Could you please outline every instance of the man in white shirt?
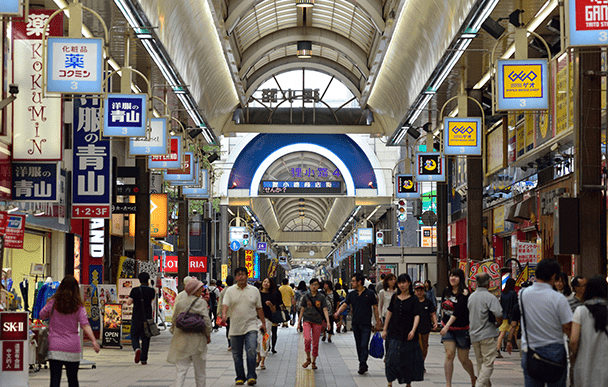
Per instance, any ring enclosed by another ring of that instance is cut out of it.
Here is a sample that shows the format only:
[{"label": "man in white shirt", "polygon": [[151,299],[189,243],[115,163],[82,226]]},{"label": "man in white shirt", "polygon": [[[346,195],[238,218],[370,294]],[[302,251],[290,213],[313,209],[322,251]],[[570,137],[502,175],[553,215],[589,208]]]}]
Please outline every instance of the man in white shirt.
[{"label": "man in white shirt", "polygon": [[[222,299],[222,319],[224,323],[229,315],[231,323],[229,334],[236,374],[236,385],[243,385],[246,379],[249,386],[257,383],[256,365],[257,331],[259,326],[262,334],[266,333],[265,324],[260,325],[260,321],[265,321],[262,306],[260,293],[257,288],[247,283],[248,274],[246,267],[240,267],[235,269],[235,277],[237,284],[232,286],[227,289]],[[245,374],[243,360],[243,347],[245,347],[247,362],[247,377]]]},{"label": "man in white shirt", "polygon": [[522,316],[521,320],[522,334],[522,365],[526,387],[541,387],[545,384],[533,379],[527,374],[527,358],[528,348],[531,348],[540,355],[554,362],[564,365],[563,375],[558,382],[549,384],[549,387],[566,387],[566,352],[564,344],[563,332],[569,337],[571,329],[573,315],[566,297],[552,288],[561,270],[559,262],[549,259],[543,259],[538,264],[536,270],[536,282],[530,287],[521,290],[519,294],[519,303]]}]

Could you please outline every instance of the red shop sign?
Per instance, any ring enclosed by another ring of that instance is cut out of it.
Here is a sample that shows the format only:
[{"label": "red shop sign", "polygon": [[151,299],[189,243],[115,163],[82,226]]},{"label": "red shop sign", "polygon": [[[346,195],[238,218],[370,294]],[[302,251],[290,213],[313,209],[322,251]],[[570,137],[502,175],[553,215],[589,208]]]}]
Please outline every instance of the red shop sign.
[{"label": "red shop sign", "polygon": [[28,341],[28,312],[2,312],[0,315],[0,340],[19,340]]},{"label": "red shop sign", "polygon": [[24,371],[24,347],[25,343],[21,341],[2,341],[2,372],[19,371]]},{"label": "red shop sign", "polygon": [[206,273],[207,271],[207,257],[205,256],[190,256],[189,263],[189,271],[192,273]]}]

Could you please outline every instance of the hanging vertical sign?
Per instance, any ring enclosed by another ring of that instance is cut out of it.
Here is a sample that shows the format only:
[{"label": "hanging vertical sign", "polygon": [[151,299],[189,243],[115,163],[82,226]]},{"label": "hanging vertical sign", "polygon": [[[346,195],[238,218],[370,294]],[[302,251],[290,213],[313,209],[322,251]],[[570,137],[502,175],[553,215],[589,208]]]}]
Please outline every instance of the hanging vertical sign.
[{"label": "hanging vertical sign", "polygon": [[419,198],[418,186],[415,180],[413,175],[403,175],[399,174],[401,175],[396,175],[396,180],[395,184],[396,188],[396,198]]},{"label": "hanging vertical sign", "polygon": [[169,144],[169,153],[163,156],[149,156],[148,165],[148,169],[177,169],[181,168],[182,160],[182,136],[171,136]]},{"label": "hanging vertical sign", "polygon": [[102,93],[102,65],[104,60],[103,55],[103,39],[99,38],[49,38],[47,42],[46,83],[46,92],[69,93]]},{"label": "hanging vertical sign", "polygon": [[247,269],[248,279],[253,279],[254,272],[253,251],[254,250],[246,250],[245,253],[245,266]]},{"label": "hanging vertical sign", "polygon": [[444,119],[444,154],[449,155],[481,155],[482,127],[481,118],[456,118],[448,117]]},{"label": "hanging vertical sign", "polygon": [[129,137],[146,137],[147,109],[147,94],[113,94],[108,96],[104,103],[104,115],[103,136]]},{"label": "hanging vertical sign", "polygon": [[14,68],[12,83],[20,85],[23,95],[13,101],[12,105],[13,119],[13,143],[20,145],[13,147],[13,160],[24,160],[29,161],[38,160],[57,161],[62,159],[62,127],[62,102],[60,98],[42,98],[42,74],[43,70],[42,57],[42,34],[49,36],[63,36],[63,17],[53,17],[46,31],[42,29],[54,10],[30,10],[28,23],[14,19],[12,23]]},{"label": "hanging vertical sign", "polygon": [[99,119],[100,109],[100,99],[75,98],[74,103],[73,132],[73,169],[72,218],[110,218],[111,196],[111,155],[110,140],[102,140],[100,134],[100,123]]},{"label": "hanging vertical sign", "polygon": [[12,163],[13,173],[12,200],[17,201],[40,202],[38,201],[51,202],[58,202],[58,187],[59,163]]},{"label": "hanging vertical sign", "polygon": [[416,181],[445,181],[445,160],[441,153],[434,152],[430,152],[428,153],[418,153],[416,156]]},{"label": "hanging vertical sign", "polygon": [[183,186],[182,193],[186,196],[190,198],[209,198],[208,181],[208,169],[200,169],[199,183],[198,187],[190,186]]},{"label": "hanging vertical sign", "polygon": [[165,117],[161,118],[152,118],[150,121],[150,138],[130,138],[129,155],[157,155],[161,156],[167,154],[168,140],[168,135],[167,130],[168,124],[168,118]]},{"label": "hanging vertical sign", "polygon": [[548,109],[548,102],[549,86],[547,72],[548,63],[546,59],[526,59],[524,60],[499,60],[497,72],[497,110],[501,111],[508,110],[544,110]]},{"label": "hanging vertical sign", "polygon": [[186,180],[189,175],[177,175],[177,179],[172,179],[166,176],[165,178],[171,185],[176,186],[185,186],[198,187],[200,180],[199,163],[200,162],[196,161],[192,163],[191,176],[191,180]]},{"label": "hanging vertical sign", "polygon": [[608,3],[602,0],[569,0],[567,6],[566,29],[569,33],[566,34],[569,40],[569,46],[603,46],[607,44],[608,40]]},{"label": "hanging vertical sign", "polygon": [[163,175],[164,179],[172,182],[181,181],[192,181],[194,178],[194,152],[186,152],[185,155],[184,163],[180,169],[170,169],[164,172]]},{"label": "hanging vertical sign", "polygon": [[150,237],[167,237],[168,212],[168,201],[167,194],[150,194]]},{"label": "hanging vertical sign", "polygon": [[5,228],[5,236],[4,247],[6,248],[23,249],[24,236],[25,224],[25,215],[8,215],[7,222]]}]

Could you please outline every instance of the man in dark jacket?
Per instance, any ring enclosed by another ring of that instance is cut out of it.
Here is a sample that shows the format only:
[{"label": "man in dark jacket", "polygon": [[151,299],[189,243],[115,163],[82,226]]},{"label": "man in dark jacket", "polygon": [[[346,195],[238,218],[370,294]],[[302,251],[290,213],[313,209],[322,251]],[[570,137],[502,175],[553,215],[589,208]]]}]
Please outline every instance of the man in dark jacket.
[{"label": "man in dark jacket", "polygon": [[[144,322],[148,319],[152,319],[152,302],[155,297],[155,290],[149,286],[149,274],[145,272],[141,272],[138,277],[141,285],[132,289],[127,301],[127,305],[133,305],[133,310],[131,324],[131,340],[133,349],[135,353],[134,361],[143,365],[147,365],[148,354],[150,342],[150,338],[145,335],[144,328]],[[141,339],[141,348],[140,346]]]}]

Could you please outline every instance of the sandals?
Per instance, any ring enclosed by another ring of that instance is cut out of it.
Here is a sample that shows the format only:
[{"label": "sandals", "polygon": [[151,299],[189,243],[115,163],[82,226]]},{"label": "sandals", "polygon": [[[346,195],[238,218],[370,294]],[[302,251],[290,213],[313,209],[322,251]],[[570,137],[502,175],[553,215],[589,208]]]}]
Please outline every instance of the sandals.
[{"label": "sandals", "polygon": [[312,368],[314,370],[318,369],[317,365],[313,362],[312,365],[311,369]]},{"label": "sandals", "polygon": [[266,370],[266,366],[264,364],[260,364],[260,369],[262,370]]},{"label": "sandals", "polygon": [[306,359],[308,360],[304,363],[302,365],[303,368],[307,368],[311,363],[311,360],[310,359]]}]

